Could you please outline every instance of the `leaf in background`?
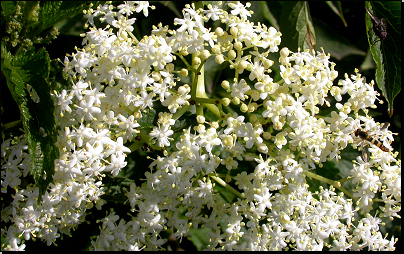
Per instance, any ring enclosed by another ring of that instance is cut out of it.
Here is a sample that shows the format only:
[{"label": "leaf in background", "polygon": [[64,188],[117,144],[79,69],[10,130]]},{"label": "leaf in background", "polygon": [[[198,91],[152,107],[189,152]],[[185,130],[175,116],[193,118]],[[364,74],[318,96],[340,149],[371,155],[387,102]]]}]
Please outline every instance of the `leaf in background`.
[{"label": "leaf in background", "polygon": [[81,12],[85,9],[84,5],[89,3],[84,1],[44,1],[39,4],[43,7],[38,10],[40,10],[38,18],[39,22],[30,28],[27,37],[31,37],[35,36],[39,34],[43,31],[53,26],[60,21],[70,16]]},{"label": "leaf in background", "polygon": [[10,21],[15,13],[17,6],[17,2],[15,1],[1,1],[2,12],[3,12],[2,14],[7,21]]},{"label": "leaf in background", "polygon": [[269,21],[271,25],[279,31],[279,26],[277,22],[277,20],[271,12],[269,8],[268,7],[267,2],[263,1],[260,1],[260,4],[263,16],[265,17],[265,19]]},{"label": "leaf in background", "polygon": [[182,18],[183,15],[181,13],[178,9],[173,1],[159,1],[160,3],[171,10],[178,18]]},{"label": "leaf in background", "polygon": [[157,112],[155,108],[147,108],[142,111],[142,117],[138,119],[136,119],[137,122],[140,126],[140,128],[151,128],[156,125],[155,124],[157,121],[157,116],[158,118]]},{"label": "leaf in background", "polygon": [[[18,104],[20,111],[21,120],[23,124],[31,160],[30,171],[34,178],[36,186],[39,186],[39,193],[38,202],[40,202],[42,196],[53,179],[54,169],[54,161],[58,156],[58,149],[55,144],[57,140],[57,134],[54,116],[54,106],[50,94],[50,89],[48,85],[49,66],[50,60],[46,50],[42,49],[38,51],[30,50],[20,55],[14,57],[2,46],[2,71],[6,73],[7,85],[14,99]],[[37,94],[38,98],[31,98],[32,93]]]},{"label": "leaf in background", "polygon": [[207,237],[209,235],[208,232],[212,231],[212,229],[207,227],[203,228],[201,228],[195,229],[191,228],[190,231],[191,234],[190,239],[191,241],[197,249],[199,251],[205,250],[207,245],[209,245]]},{"label": "leaf in background", "polygon": [[288,47],[292,51],[296,52],[299,47],[302,52],[306,49],[313,49],[315,46],[316,38],[310,14],[309,9],[308,2],[304,1],[288,1],[284,3],[282,11],[282,17],[280,23],[280,30],[283,36],[281,46],[280,48],[284,47]]},{"label": "leaf in background", "polygon": [[371,49],[369,49],[366,54],[366,56],[359,69],[361,71],[372,69],[375,69],[375,64],[372,57],[370,50]]},{"label": "leaf in background", "polygon": [[319,20],[313,19],[313,23],[316,31],[317,39],[317,46],[324,48],[325,52],[330,53],[332,57],[337,58],[335,59],[340,60],[349,55],[360,55],[365,56],[366,52],[357,48],[351,43],[350,43],[348,39],[338,33],[335,29],[331,27],[326,23]]},{"label": "leaf in background", "polygon": [[[343,15],[341,6],[341,2],[339,1],[333,2],[335,1],[326,1],[327,5],[331,8],[331,10],[339,16],[343,23],[346,28],[347,26],[347,24]],[[334,4],[335,2],[337,5],[336,7]]]},{"label": "leaf in background", "polygon": [[183,132],[180,130],[186,129],[191,126],[197,126],[198,124],[195,117],[193,115],[193,118],[190,112],[186,112],[183,116],[176,120],[174,126],[173,124],[172,129],[175,133],[176,132],[180,131],[181,134]]},{"label": "leaf in background", "polygon": [[125,177],[115,176],[117,177],[112,177],[111,174],[106,174],[104,178],[103,179],[104,193],[101,198],[107,201],[111,201],[121,203],[126,203],[124,202],[128,200],[127,199],[125,195],[128,190],[129,192],[130,186],[134,181]]},{"label": "leaf in background", "polygon": [[[385,2],[366,2],[366,6],[371,13],[376,17],[380,18],[385,18],[387,22],[387,38],[379,42],[376,42],[370,49],[374,60],[376,64],[376,69],[375,80],[384,97],[385,97],[388,103],[388,111],[390,118],[393,113],[393,104],[394,98],[401,92],[401,2],[387,1]],[[367,13],[366,16],[366,28],[370,37],[369,38],[369,45],[371,45],[377,38],[373,31],[373,24],[371,19]]]}]

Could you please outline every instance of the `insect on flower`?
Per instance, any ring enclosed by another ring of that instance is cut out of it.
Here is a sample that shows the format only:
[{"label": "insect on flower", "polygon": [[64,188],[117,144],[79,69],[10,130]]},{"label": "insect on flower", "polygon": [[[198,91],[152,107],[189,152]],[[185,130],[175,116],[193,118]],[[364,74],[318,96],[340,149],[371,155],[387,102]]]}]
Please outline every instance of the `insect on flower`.
[{"label": "insect on flower", "polygon": [[[372,20],[373,26],[373,30],[375,34],[379,39],[378,41],[380,41],[386,39],[387,35],[387,23],[385,19],[383,18],[380,19],[371,14],[369,10],[365,7],[365,8]],[[373,45],[377,42],[376,40],[371,44]]]},{"label": "insect on flower", "polygon": [[[383,151],[385,152],[389,152],[391,150],[389,149],[383,145],[383,143],[373,137],[367,133],[367,132],[360,129],[357,129],[354,134],[356,136],[373,144]],[[387,122],[382,128],[382,129],[387,128],[389,125]],[[367,152],[367,149],[364,149],[364,151],[366,150]]]}]

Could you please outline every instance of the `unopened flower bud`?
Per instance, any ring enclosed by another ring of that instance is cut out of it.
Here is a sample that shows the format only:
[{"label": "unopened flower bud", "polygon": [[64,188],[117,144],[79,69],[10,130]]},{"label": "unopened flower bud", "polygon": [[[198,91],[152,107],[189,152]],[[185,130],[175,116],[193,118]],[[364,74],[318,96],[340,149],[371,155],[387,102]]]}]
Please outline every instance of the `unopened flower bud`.
[{"label": "unopened flower bud", "polygon": [[268,153],[269,149],[268,148],[265,144],[261,143],[262,144],[257,144],[257,150],[260,152],[265,154]]},{"label": "unopened flower bud", "polygon": [[248,63],[246,69],[246,70],[251,72],[253,68],[253,65],[250,63]]},{"label": "unopened flower bud", "polygon": [[224,82],[223,80],[221,84],[222,88],[226,89],[226,90],[230,88],[230,83],[226,80],[224,80]]},{"label": "unopened flower bud", "polygon": [[142,116],[140,112],[137,111],[133,113],[134,118],[137,119],[141,118],[141,116]]},{"label": "unopened flower bud", "polygon": [[210,56],[210,52],[209,51],[205,49],[205,51],[204,49],[201,53],[201,58],[204,60],[208,59]]},{"label": "unopened flower bud", "polygon": [[153,80],[156,82],[160,81],[161,77],[160,73],[156,72],[153,72],[152,75]]},{"label": "unopened flower bud", "polygon": [[211,50],[212,50],[212,53],[216,54],[220,54],[221,53],[220,46],[216,44],[216,45],[213,46]]},{"label": "unopened flower bud", "polygon": [[172,72],[174,69],[174,64],[172,63],[170,63],[166,65],[166,69],[168,72]]},{"label": "unopened flower bud", "polygon": [[215,30],[215,34],[218,36],[222,36],[224,33],[223,29],[221,27],[217,27]]},{"label": "unopened flower bud", "polygon": [[222,64],[224,62],[224,58],[223,55],[216,55],[215,60],[217,64]]},{"label": "unopened flower bud", "polygon": [[271,138],[272,136],[270,132],[264,132],[263,134],[263,138],[267,140]]},{"label": "unopened flower bud", "polygon": [[236,41],[234,44],[234,48],[239,51],[241,50],[243,46],[241,42],[240,41]]},{"label": "unopened flower bud", "polygon": [[274,63],[274,61],[267,59],[265,59],[264,62],[264,68],[266,69],[271,67]]},{"label": "unopened flower bud", "polygon": [[233,36],[237,36],[238,30],[238,28],[233,26],[233,27],[230,28],[230,32]]},{"label": "unopened flower bud", "polygon": [[248,111],[248,106],[244,103],[242,103],[240,107],[241,112],[243,112],[244,113]]},{"label": "unopened flower bud", "polygon": [[184,94],[188,93],[188,90],[185,84],[184,86],[180,86],[178,89],[178,93],[182,95],[186,95]]},{"label": "unopened flower bud", "polygon": [[212,122],[211,125],[212,128],[217,129],[219,128],[219,124],[216,120],[215,122]]},{"label": "unopened flower bud", "polygon": [[287,57],[289,54],[289,49],[286,47],[285,47],[281,49],[280,53],[281,57]]},{"label": "unopened flower bud", "polygon": [[196,118],[196,119],[199,124],[203,124],[205,121],[205,117],[201,115],[198,115]]},{"label": "unopened flower bud", "polygon": [[238,68],[238,69],[243,70],[247,68],[248,62],[244,60],[243,60],[239,63]]},{"label": "unopened flower bud", "polygon": [[192,64],[195,65],[199,65],[201,63],[201,59],[198,57],[194,57],[192,60]]},{"label": "unopened flower bud", "polygon": [[235,51],[234,50],[230,50],[228,53],[228,55],[227,55],[229,60],[233,60],[237,55]]},{"label": "unopened flower bud", "polygon": [[254,114],[253,113],[250,117],[250,122],[252,123],[256,123],[258,121],[258,117]]},{"label": "unopened flower bud", "polygon": [[253,102],[254,103],[250,103],[248,106],[248,112],[250,112],[250,113],[255,111],[258,107],[258,104]]},{"label": "unopened flower bud", "polygon": [[228,98],[222,98],[221,101],[224,106],[228,106],[230,104],[231,100]]},{"label": "unopened flower bud", "polygon": [[188,70],[184,68],[182,70],[181,68],[180,75],[184,77],[188,76]]},{"label": "unopened flower bud", "polygon": [[233,104],[238,105],[240,104],[240,99],[237,97],[233,97],[232,100]]}]

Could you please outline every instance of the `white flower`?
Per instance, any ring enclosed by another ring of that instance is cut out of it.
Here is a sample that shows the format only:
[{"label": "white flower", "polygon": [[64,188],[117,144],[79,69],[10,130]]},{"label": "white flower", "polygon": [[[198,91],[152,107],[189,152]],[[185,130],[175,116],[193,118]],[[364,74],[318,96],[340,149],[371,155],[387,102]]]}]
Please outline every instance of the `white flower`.
[{"label": "white flower", "polygon": [[250,7],[251,5],[250,3],[246,3],[246,6],[239,2],[235,2],[237,3],[233,3],[227,4],[234,10],[231,10],[231,14],[236,15],[241,15],[239,16],[245,19],[248,17],[252,16],[251,15],[250,11],[249,11],[244,7]]},{"label": "white flower", "polygon": [[265,99],[266,99],[268,95],[272,94],[279,88],[279,84],[277,83],[273,83],[273,79],[268,75],[263,75],[263,77],[262,81],[256,82],[254,86],[259,92],[260,90],[260,98],[264,100]]},{"label": "white flower", "polygon": [[[77,83],[73,83],[72,87],[71,94],[75,95],[78,100],[81,101],[83,97],[83,92],[88,86],[88,82],[84,82],[81,80],[80,79]],[[62,94],[66,94],[66,90],[62,90]]]},{"label": "white flower", "polygon": [[183,37],[183,40],[186,46],[185,46],[188,53],[192,53],[201,51],[204,47],[204,37],[208,40],[209,40],[209,36],[203,36],[205,37],[200,36],[199,32],[195,30],[192,30],[192,33],[191,31],[187,37],[186,35],[184,39]]},{"label": "white flower", "polygon": [[105,167],[105,171],[109,171],[114,175],[112,176],[117,176],[121,169],[125,167],[127,163],[125,160],[126,157],[125,154],[121,153],[116,153],[118,154],[112,154],[111,156],[111,160]]},{"label": "white flower", "polygon": [[61,95],[56,95],[58,101],[57,102],[58,108],[61,112],[62,116],[65,111],[66,111],[69,113],[73,112],[70,106],[72,103],[73,94],[71,93],[67,94],[67,92],[66,90],[62,90],[60,94]]},{"label": "white flower", "polygon": [[211,20],[215,21],[219,19],[219,15],[223,13],[223,10],[216,5],[208,4],[208,10],[206,10],[202,11],[207,15],[204,16],[208,18],[209,19],[213,19]]},{"label": "white flower", "polygon": [[238,162],[237,161],[232,158],[234,157],[228,157],[224,159],[222,159],[221,164],[227,166],[225,167],[229,170],[237,168],[238,164]]},{"label": "white flower", "polygon": [[[177,238],[188,237],[191,229],[209,228],[206,249],[251,250],[281,250],[285,249],[308,250],[381,250],[394,249],[395,238],[389,240],[381,234],[382,218],[399,218],[401,210],[401,162],[392,151],[393,133],[368,116],[368,107],[372,108],[377,97],[373,81],[368,84],[358,72],[334,85],[337,73],[325,52],[304,51],[295,53],[284,47],[280,53],[280,81],[275,83],[270,75],[274,62],[271,53],[278,51],[282,35],[274,28],[247,20],[253,12],[247,10],[249,3],[231,2],[223,4],[211,4],[195,10],[195,4],[185,5],[182,18],[175,19],[176,30],[170,30],[169,25],[154,24],[150,35],[143,36],[139,41],[130,34],[138,12],[148,15],[149,2],[131,1],[116,6],[109,4],[87,10],[85,14],[91,27],[83,40],[83,47],[65,61],[65,74],[73,83],[71,89],[54,92],[58,131],[56,147],[61,155],[54,161],[55,173],[42,199],[38,204],[39,188],[29,183],[30,165],[27,142],[24,136],[6,140],[1,146],[1,192],[13,198],[2,208],[2,219],[7,227],[3,231],[6,250],[22,250],[26,247],[21,239],[41,239],[52,245],[61,234],[68,234],[80,224],[93,206],[99,209],[109,201],[101,199],[111,186],[105,181],[118,176],[127,163],[125,154],[131,152],[127,145],[135,150],[145,143],[153,147],[162,147],[163,155],[149,154],[151,162],[148,166],[136,161],[136,167],[147,169],[140,185],[132,183],[126,195],[129,202],[121,202],[132,212],[128,223],[112,211],[100,221],[100,235],[90,243],[95,250],[155,250],[163,247],[166,240],[160,232],[169,228]],[[346,171],[349,183],[343,193],[332,187],[312,191],[306,178],[318,178],[312,168],[328,169],[324,162],[342,157],[342,150],[351,145],[355,148],[369,147],[369,161],[358,156],[350,170]],[[201,98],[193,93],[204,85],[195,73],[196,59],[221,64],[228,60],[234,82],[222,81],[223,95],[208,89],[208,95]],[[384,151],[353,133],[359,128],[384,144],[391,151]],[[336,107],[328,116],[320,105]],[[240,106],[240,116],[229,105],[231,101]],[[373,207],[377,200],[380,213],[369,214]],[[328,92],[339,101],[335,105],[327,98]],[[185,125],[185,129],[176,134],[177,127]],[[225,194],[222,190],[233,193],[237,198]],[[108,25],[100,28],[95,27],[95,23]],[[117,195],[117,202],[126,200]],[[107,180],[105,171],[112,172]],[[100,22],[94,22],[94,17],[99,17]],[[355,219],[360,212],[362,219]]]},{"label": "white flower", "polygon": [[130,140],[133,138],[133,134],[135,134],[139,132],[137,129],[137,127],[141,126],[135,120],[133,115],[131,115],[127,118],[124,116],[120,114],[116,117],[122,122],[119,123],[119,127],[124,130],[125,130],[126,134],[126,136],[125,137]]},{"label": "white flower", "polygon": [[249,76],[249,78],[252,82],[254,79],[261,80],[263,77],[265,68],[264,67],[261,62],[256,60],[252,66],[252,69]]},{"label": "white flower", "polygon": [[149,6],[149,2],[147,1],[134,1],[137,5],[135,9],[135,11],[139,13],[141,10],[146,18],[147,16],[148,18],[148,8],[150,7],[151,9],[155,8],[153,6]]},{"label": "white flower", "polygon": [[113,34],[110,33],[106,28],[104,29],[99,28],[98,30],[94,29],[86,33],[86,36],[83,41],[84,44],[87,40],[89,45],[93,48],[95,53],[99,56],[101,56],[105,54],[107,50],[110,50],[113,46],[113,44],[117,38],[117,36]]},{"label": "white flower", "polygon": [[231,96],[234,97],[236,97],[244,101],[245,99],[245,93],[249,91],[250,90],[250,86],[248,85],[244,79],[241,79],[239,83],[233,83],[232,88]]},{"label": "white flower", "polygon": [[78,108],[76,112],[77,112],[78,115],[82,115],[84,116],[86,120],[93,120],[95,117],[96,116],[101,113],[101,109],[95,105],[94,104],[96,99],[94,96],[86,95],[83,100],[80,101],[80,106],[76,107]]},{"label": "white flower", "polygon": [[206,173],[207,172],[209,167],[207,160],[209,157],[209,155],[207,154],[200,155],[199,153],[196,153],[194,158],[192,160],[188,160],[184,162],[184,166],[192,167],[195,172],[196,173],[198,173],[204,169]]},{"label": "white flower", "polygon": [[174,21],[177,25],[181,25],[181,27],[177,29],[177,32],[181,33],[182,32],[186,30],[187,30],[189,34],[191,34],[193,30],[196,25],[195,21],[194,21],[189,13],[184,13],[184,19],[175,18]]},{"label": "white flower", "polygon": [[147,92],[143,90],[141,91],[141,95],[135,102],[135,106],[140,108],[143,109],[147,107],[148,108],[152,108],[153,106],[153,100],[154,94],[152,93],[147,93]]},{"label": "white flower", "polygon": [[131,151],[131,150],[123,145],[123,139],[122,137],[118,137],[115,143],[111,145],[110,153],[130,153]]},{"label": "white flower", "polygon": [[153,130],[151,131],[149,135],[152,137],[157,139],[159,148],[160,147],[166,147],[170,146],[169,137],[170,136],[174,133],[168,126],[163,125],[158,127],[153,127]]},{"label": "white flower", "polygon": [[287,144],[287,141],[285,137],[286,132],[279,132],[275,137],[275,144],[278,148],[279,149],[283,148],[281,147]]},{"label": "white flower", "polygon": [[136,19],[136,18],[127,19],[125,16],[120,16],[119,15],[118,20],[113,20],[111,23],[111,25],[117,28],[119,28],[118,36],[119,36],[121,32],[125,31],[132,32],[134,28],[133,27],[132,25],[135,23]]},{"label": "white flower", "polygon": [[197,140],[197,144],[202,147],[206,147],[204,148],[209,152],[207,153],[211,153],[213,146],[217,146],[221,144],[221,140],[218,137],[218,135],[215,128],[209,128],[209,129],[199,135]]}]

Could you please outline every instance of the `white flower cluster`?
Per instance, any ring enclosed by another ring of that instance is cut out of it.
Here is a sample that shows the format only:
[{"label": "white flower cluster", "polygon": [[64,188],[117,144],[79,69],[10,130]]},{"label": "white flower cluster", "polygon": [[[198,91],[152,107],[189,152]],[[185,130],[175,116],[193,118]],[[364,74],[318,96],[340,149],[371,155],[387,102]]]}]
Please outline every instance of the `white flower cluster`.
[{"label": "white flower cluster", "polygon": [[[91,29],[85,36],[82,49],[65,60],[65,70],[72,82],[72,89],[55,92],[57,107],[57,121],[60,126],[58,145],[60,157],[55,163],[55,175],[41,203],[37,204],[38,188],[30,184],[22,186],[20,177],[28,174],[29,158],[24,136],[2,143],[2,192],[7,193],[8,186],[16,191],[13,202],[2,210],[2,220],[11,226],[2,231],[6,241],[5,250],[24,250],[24,239],[39,238],[52,245],[61,234],[67,234],[83,222],[86,214],[94,205],[100,210],[105,202],[101,197],[104,192],[103,179],[108,172],[115,178],[127,164],[126,155],[145,143],[156,149],[163,149],[165,154],[154,159],[141,187],[133,183],[126,195],[133,218],[127,222],[113,211],[101,220],[100,234],[92,242],[93,250],[158,250],[166,241],[159,233],[169,230],[177,238],[188,237],[193,229],[207,228],[207,249],[244,250],[280,250],[284,249],[307,250],[394,250],[396,239],[381,235],[382,218],[395,219],[401,210],[401,163],[391,151],[392,133],[367,115],[369,107],[373,108],[377,93],[358,73],[334,85],[334,80],[338,75],[325,52],[292,52],[285,48],[281,49],[279,60],[282,80],[275,82],[270,75],[273,62],[267,58],[270,53],[278,51],[282,35],[274,28],[248,21],[252,13],[247,8],[251,5],[232,2],[222,6],[209,4],[206,10],[190,5],[183,9],[183,18],[174,19],[175,31],[160,24],[154,27],[151,35],[138,40],[131,34],[135,20],[130,14],[142,12],[147,18],[149,3],[134,0],[115,7],[107,4],[86,12]],[[315,177],[311,170],[328,161],[341,159],[341,152],[350,144],[371,153],[369,161],[359,156],[354,163],[349,180],[355,187],[353,195],[344,189],[339,182],[315,192],[310,192],[306,177]],[[228,96],[217,100],[208,98],[200,78],[203,65],[211,56],[219,64],[228,63],[234,74],[233,81],[224,80],[221,84]],[[197,125],[185,128],[175,143],[173,127],[186,111],[196,112]],[[354,134],[357,128],[382,141],[389,153]],[[330,106],[329,94],[339,101],[329,117],[319,116],[321,105]],[[155,126],[144,125],[142,119],[158,105],[160,110]],[[235,169],[248,160],[256,165],[254,170],[234,173]],[[205,121],[201,104],[220,118],[216,121]],[[216,185],[220,185],[237,197],[233,201],[225,200]],[[223,24],[213,31],[203,25],[210,20]],[[108,24],[104,29],[94,27],[95,17]],[[181,83],[181,76],[186,77],[190,73],[192,85]],[[379,212],[371,216],[374,201],[380,203]],[[174,66],[174,60],[184,61],[185,68]],[[228,109],[238,105],[241,115]],[[339,103],[344,95],[350,98],[343,104]],[[192,53],[192,64],[185,59]]]}]

